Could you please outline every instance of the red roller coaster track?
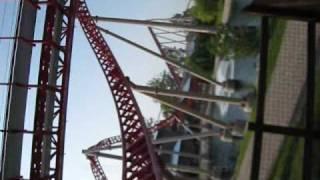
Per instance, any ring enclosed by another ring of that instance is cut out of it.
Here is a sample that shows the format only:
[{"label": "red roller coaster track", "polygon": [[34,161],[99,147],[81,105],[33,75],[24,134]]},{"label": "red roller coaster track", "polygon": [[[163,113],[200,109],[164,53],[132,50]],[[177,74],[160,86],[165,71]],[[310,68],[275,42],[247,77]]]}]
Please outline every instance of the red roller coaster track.
[{"label": "red roller coaster track", "polygon": [[[117,110],[120,125],[123,154],[123,179],[126,180],[159,180],[163,179],[160,166],[148,133],[156,130],[164,126],[169,126],[176,122],[177,117],[175,116],[148,130],[146,126],[138,105],[131,90],[130,86],[107,43],[100,32],[94,20],[91,16],[85,0],[75,0],[65,1],[65,4],[61,4],[56,0],[34,2],[28,1],[33,4],[35,8],[39,8],[39,4],[47,4],[43,40],[39,41],[42,45],[38,85],[35,116],[30,176],[31,179],[62,179],[65,129],[66,115],[70,68],[74,26],[76,16],[80,23],[86,37],[93,50],[110,87]],[[49,81],[51,70],[51,61],[56,51],[59,56],[56,81],[57,83],[53,90],[54,94],[54,109],[51,129],[45,125],[45,121],[49,103],[48,90],[52,91]],[[104,180],[107,179],[97,158],[91,157],[87,157],[90,161],[94,176],[98,179]],[[47,162],[43,158],[44,145],[49,136],[50,144],[49,175],[44,170]],[[60,33],[55,30],[54,25],[60,23],[58,16],[59,12],[62,16],[62,32]]]},{"label": "red roller coaster track", "polygon": [[[89,147],[85,154],[86,154],[87,158],[90,162],[91,169],[94,176],[96,180],[107,180],[107,177],[101,165],[97,156],[95,155],[90,155],[90,153],[100,152],[100,151],[113,149],[113,145],[117,144],[122,143],[122,141],[121,136],[113,136],[102,140],[95,145]],[[151,133],[163,128],[170,127],[176,124],[181,123],[181,121],[176,115],[172,115],[166,119],[161,121],[148,129]]]},{"label": "red roller coaster track", "polygon": [[85,1],[81,0],[80,1],[76,14],[87,38],[96,56],[108,82],[115,102],[119,119],[122,138],[123,158],[123,179],[131,180],[138,179],[148,180],[154,179],[158,180],[162,179],[162,175],[158,160],[154,152],[143,117],[129,85],[121,69],[102,35],[98,29],[94,20],[91,16]]}]

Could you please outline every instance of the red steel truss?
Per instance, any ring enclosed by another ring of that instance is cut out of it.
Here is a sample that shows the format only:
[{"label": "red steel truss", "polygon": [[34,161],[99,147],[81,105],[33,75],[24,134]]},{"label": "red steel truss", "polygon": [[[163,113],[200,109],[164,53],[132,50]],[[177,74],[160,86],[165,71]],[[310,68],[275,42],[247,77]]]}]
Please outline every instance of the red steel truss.
[{"label": "red steel truss", "polygon": [[96,56],[110,87],[116,106],[120,124],[120,128],[123,142],[122,146],[123,150],[123,179],[134,180],[134,179],[153,180],[158,180],[162,179],[161,171],[158,160],[155,154],[144,120],[129,84],[126,79],[121,69],[102,35],[98,29],[94,20],[91,16],[86,4],[84,0],[80,0],[79,6],[76,13],[85,34]]},{"label": "red steel truss", "polygon": [[[96,152],[105,150],[109,150],[112,149],[112,145],[117,144],[122,142],[121,136],[111,136],[113,137],[109,137],[100,141],[96,144],[88,148],[88,151],[92,152]],[[182,123],[182,121],[175,115],[171,115],[171,116],[164,120],[161,120],[160,122],[153,126],[148,129],[151,133],[158,131],[160,129],[170,127],[176,124]]]},{"label": "red steel truss", "polygon": [[[95,152],[103,151],[104,150],[108,150],[112,149],[112,145],[117,144],[122,142],[121,136],[114,136],[105,139],[99,142],[95,145],[88,148],[88,151]],[[96,180],[107,180],[107,177],[101,165],[97,156],[91,155],[87,155],[87,159],[91,162],[90,163],[91,170],[95,179]]]},{"label": "red steel truss", "polygon": [[[40,60],[40,64],[38,82],[39,87],[37,91],[35,115],[31,162],[30,179],[35,179],[39,180],[44,179],[62,179],[64,149],[65,129],[68,91],[70,68],[75,16],[74,8],[76,7],[76,0],[63,1],[66,3],[61,5],[57,0],[51,0],[47,1],[41,1],[35,3],[36,7],[41,4],[46,4],[46,13]],[[45,115],[48,107],[48,92],[53,90],[47,86],[49,86],[48,82],[50,73],[50,62],[53,58],[54,50],[59,55],[56,81],[57,85],[54,89],[55,102],[54,103],[54,116],[52,120],[52,129],[45,129]],[[44,174],[43,169],[44,164],[42,154],[44,150],[44,139],[49,137],[51,138],[50,145],[50,170],[49,174]],[[62,31],[60,37],[59,36],[60,43],[55,41],[55,35],[60,34],[60,33],[55,32],[55,23],[62,23]],[[57,19],[57,13],[61,13],[63,17],[63,21]]]},{"label": "red steel truss", "polygon": [[[34,4],[36,9],[41,4],[47,4],[43,39],[41,52],[36,103],[36,107],[32,148],[30,179],[62,179],[65,130],[67,103],[71,56],[75,17],[76,15],[105,75],[110,87],[116,106],[120,124],[121,133],[121,137],[112,137],[97,144],[94,148],[102,149],[109,148],[113,144],[122,141],[123,155],[123,179],[130,180],[138,179],[149,180],[158,180],[162,179],[161,169],[148,133],[173,124],[180,122],[179,118],[175,115],[147,130],[144,120],[129,84],[105,40],[96,25],[90,13],[84,0],[73,0],[65,1],[65,4],[61,4],[56,0],[50,0],[48,1],[40,1]],[[46,112],[48,107],[48,92],[54,92],[55,99],[54,104],[54,115],[52,121],[52,127],[49,129],[45,127]],[[87,156],[91,163],[92,170],[96,179],[103,180],[107,179],[97,158],[93,156]],[[50,65],[53,58],[54,51],[58,51],[58,64],[56,82],[57,83],[55,87],[49,84],[49,78],[51,71]],[[43,172],[45,163],[43,158],[44,142],[50,136],[50,161],[49,159],[50,172],[47,174]],[[59,38],[60,42],[55,42],[55,35],[60,34],[54,31],[56,23],[62,23],[62,28],[62,32]],[[58,12],[63,15],[62,21],[57,19]]]},{"label": "red steel truss", "polygon": [[[182,78],[180,76],[178,72],[177,74],[177,68],[167,63],[166,64],[171,74],[178,87],[180,88],[182,82]],[[156,35],[151,27],[148,27],[149,32],[150,30],[151,35],[157,46],[162,56],[166,56],[166,55],[159,41],[156,36]]]},{"label": "red steel truss", "polygon": [[89,159],[92,172],[94,176],[95,180],[107,180],[107,176],[105,174],[99,161],[97,157],[93,156],[87,156],[88,160]]},{"label": "red steel truss", "polygon": [[[94,176],[95,180],[107,180],[107,177],[99,161],[98,157],[94,155],[90,155],[90,151],[92,153],[101,151],[106,150],[110,150],[114,147],[112,146],[116,144],[122,143],[121,136],[114,136],[105,139],[90,147],[86,150],[88,154],[87,153],[87,158],[90,162],[91,169]],[[161,121],[155,125],[149,128],[150,133],[151,132],[155,132],[163,128],[170,127],[174,125],[182,122],[176,115],[172,115],[166,119]]]},{"label": "red steel truss", "polygon": [[166,119],[161,121],[152,127],[149,128],[150,133],[151,132],[155,132],[163,128],[171,127],[176,124],[182,123],[182,120],[176,115],[174,114],[170,116]]},{"label": "red steel truss", "polygon": [[122,142],[121,137],[122,136],[114,136],[107,138],[97,143],[96,145],[92,146],[89,148],[87,149],[90,151],[99,152],[97,151],[107,150],[112,148],[112,145],[119,143],[121,143]]}]

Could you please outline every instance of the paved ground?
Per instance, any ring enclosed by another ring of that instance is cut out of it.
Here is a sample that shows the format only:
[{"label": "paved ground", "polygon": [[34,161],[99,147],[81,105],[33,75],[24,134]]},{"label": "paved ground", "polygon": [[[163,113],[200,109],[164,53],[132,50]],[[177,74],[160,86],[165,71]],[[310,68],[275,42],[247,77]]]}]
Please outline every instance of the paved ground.
[{"label": "paved ground", "polygon": [[[266,98],[265,121],[268,124],[287,126],[292,118],[302,90],[305,82],[306,66],[306,24],[301,22],[289,21],[285,32],[283,41],[275,69],[273,74],[271,83],[268,89]],[[269,177],[278,154],[279,149],[284,137],[282,136],[268,134],[264,135],[260,174],[259,180],[265,180]],[[252,146],[252,142],[251,142],[240,170],[238,180],[247,180],[249,179],[251,164]]]}]

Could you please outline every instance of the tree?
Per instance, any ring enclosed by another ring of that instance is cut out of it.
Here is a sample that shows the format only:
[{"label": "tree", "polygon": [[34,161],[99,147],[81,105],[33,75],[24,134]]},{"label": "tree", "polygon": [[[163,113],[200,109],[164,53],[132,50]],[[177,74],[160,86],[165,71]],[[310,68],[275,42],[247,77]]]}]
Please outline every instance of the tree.
[{"label": "tree", "polygon": [[218,18],[220,16],[219,13],[221,13],[221,9],[220,12],[218,9],[220,8],[219,3],[221,1],[223,2],[223,0],[197,0],[195,1],[195,5],[191,8],[191,13],[193,17],[194,17],[203,23],[208,24],[215,22]]},{"label": "tree", "polygon": [[191,61],[205,72],[212,72],[213,66],[214,66],[215,54],[211,53],[209,50],[208,46],[210,38],[209,38],[210,36],[209,35],[199,34],[196,39],[195,42],[195,46],[194,51],[190,57]]},{"label": "tree", "polygon": [[209,42],[207,45],[208,50],[213,54],[219,57],[227,59],[235,58],[239,58],[243,57],[257,54],[259,49],[259,33],[258,29],[245,27],[233,27],[221,25],[217,27],[217,34],[213,35],[209,38]]},{"label": "tree", "polygon": [[176,83],[173,79],[171,75],[166,71],[164,70],[157,76],[153,78],[147,83],[149,86],[156,87],[164,89],[176,89],[177,87]]},{"label": "tree", "polygon": [[[148,85],[152,87],[155,87],[163,89],[177,89],[177,85],[175,81],[174,81],[172,77],[168,72],[164,70],[157,76],[151,79],[147,84]],[[163,104],[161,104],[160,107],[164,116],[165,117],[167,117],[175,111],[171,108]],[[170,97],[165,97],[168,98]]]}]

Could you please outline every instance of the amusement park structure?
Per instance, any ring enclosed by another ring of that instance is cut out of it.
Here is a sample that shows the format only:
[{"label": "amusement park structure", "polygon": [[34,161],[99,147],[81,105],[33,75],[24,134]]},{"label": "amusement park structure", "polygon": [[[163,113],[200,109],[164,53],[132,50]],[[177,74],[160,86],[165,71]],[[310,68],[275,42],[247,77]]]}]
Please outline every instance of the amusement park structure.
[{"label": "amusement park structure", "polygon": [[[10,82],[0,84],[8,86],[9,90],[4,135],[1,171],[1,179],[23,179],[20,175],[22,144],[22,137],[25,132],[33,135],[30,174],[30,179],[39,180],[44,179],[61,180],[63,174],[65,134],[71,57],[75,20],[77,18],[105,76],[111,90],[120,124],[121,136],[110,137],[84,151],[91,164],[92,170],[95,178],[103,180],[107,179],[98,160],[97,156],[102,156],[121,159],[123,163],[123,170],[122,177],[126,180],[155,180],[170,179],[170,173],[167,173],[155,147],[158,144],[175,141],[179,139],[193,139],[202,137],[215,136],[230,138],[241,136],[246,126],[245,124],[231,123],[226,123],[164,99],[165,96],[174,96],[183,99],[190,99],[211,102],[222,101],[244,107],[248,105],[247,99],[221,97],[195,93],[188,93],[180,90],[172,91],[136,85],[125,76],[103,36],[102,32],[109,34],[158,57],[166,62],[177,84],[181,87],[181,78],[176,69],[182,70],[207,83],[215,85],[222,86],[227,89],[235,89],[234,81],[219,82],[196,73],[185,66],[163,55],[163,49],[158,53],[102,28],[97,25],[95,20],[138,24],[153,27],[165,27],[188,31],[203,33],[216,33],[212,28],[161,22],[144,21],[97,17],[91,16],[85,0],[55,0],[41,1],[25,0],[20,3],[21,10],[19,15],[17,32],[15,37],[1,37],[1,39],[15,40],[15,58],[27,59],[24,61],[16,61],[11,70]],[[220,129],[219,131],[203,133],[163,140],[153,141],[150,134],[160,129],[183,123],[182,117],[185,113]],[[147,127],[143,116],[136,101],[132,89],[158,100],[176,110],[173,115],[152,127]],[[37,88],[34,129],[30,131],[24,129],[24,116],[26,108],[26,94],[29,88]],[[36,85],[28,84],[30,64],[25,64],[31,57],[32,47],[37,44],[42,44],[38,81]],[[39,40],[33,39],[37,10],[46,6],[43,38]],[[117,157],[100,153],[100,151],[113,148],[122,148],[122,157]]]}]

